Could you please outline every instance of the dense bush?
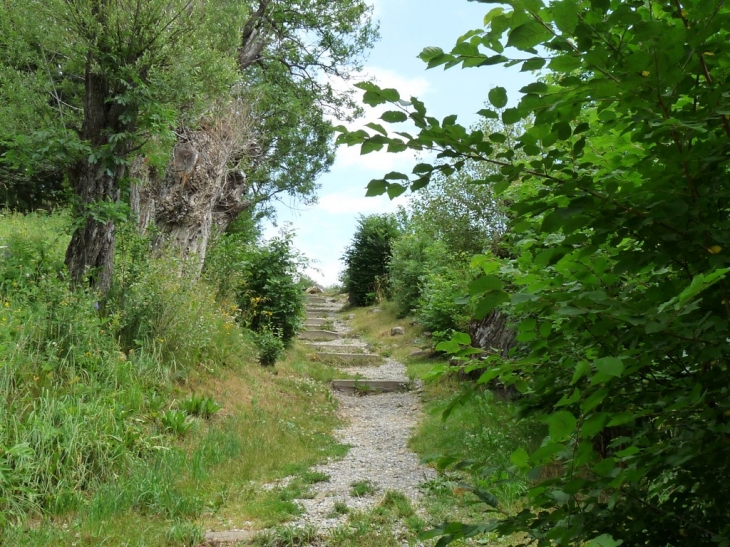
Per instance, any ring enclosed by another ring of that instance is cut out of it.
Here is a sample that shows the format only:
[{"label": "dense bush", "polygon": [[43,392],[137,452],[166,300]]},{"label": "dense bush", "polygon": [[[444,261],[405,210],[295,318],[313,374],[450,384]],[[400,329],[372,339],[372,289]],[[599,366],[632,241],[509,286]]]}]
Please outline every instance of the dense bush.
[{"label": "dense bush", "polygon": [[299,270],[304,261],[293,249],[291,234],[285,234],[264,244],[257,242],[245,244],[237,233],[223,235],[209,254],[205,275],[216,283],[223,294],[228,293],[238,306],[239,318],[244,326],[258,333],[273,332],[285,343],[291,341],[301,327],[304,313],[304,296],[299,283]]},{"label": "dense bush", "polygon": [[422,278],[422,288],[415,314],[418,321],[427,331],[438,332],[453,330],[466,330],[474,309],[463,302],[464,296],[468,294],[468,285],[472,276],[466,256],[452,257],[449,267],[436,267],[425,273]]},{"label": "dense bush", "polygon": [[387,281],[388,265],[392,252],[392,244],[398,238],[400,232],[396,218],[392,215],[372,215],[359,217],[358,226],[351,245],[346,249],[343,259],[346,267],[342,278],[351,304],[357,306],[369,305],[377,301],[378,294],[387,293]]},{"label": "dense bush", "polygon": [[388,269],[391,297],[396,306],[398,317],[404,317],[416,311],[421,293],[424,275],[432,268],[432,251],[433,241],[419,233],[405,233],[392,244],[392,255],[388,265]]}]

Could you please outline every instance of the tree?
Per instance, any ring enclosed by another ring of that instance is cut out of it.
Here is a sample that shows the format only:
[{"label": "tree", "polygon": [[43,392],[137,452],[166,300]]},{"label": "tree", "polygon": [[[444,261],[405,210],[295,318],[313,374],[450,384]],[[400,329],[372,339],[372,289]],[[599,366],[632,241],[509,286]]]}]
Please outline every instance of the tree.
[{"label": "tree", "polygon": [[[74,194],[73,207],[79,222],[65,259],[71,275],[78,283],[91,274],[95,286],[105,292],[111,282],[115,224],[127,218],[127,196],[143,228],[154,221],[157,225],[157,244],[176,248],[184,256],[195,254],[202,265],[210,235],[227,227],[242,211],[284,192],[306,199],[313,199],[317,178],[332,162],[332,127],[325,114],[350,112],[349,94],[335,91],[333,78],[346,78],[359,67],[359,59],[376,35],[367,4],[361,0],[334,3],[314,0],[292,4],[291,0],[263,0],[256,2],[197,0],[156,0],[141,4],[134,0],[53,0],[49,2],[7,0],[0,24],[7,32],[0,41],[0,74],[11,76],[3,88],[3,99],[24,98],[0,106],[9,116],[8,134],[0,140],[5,162],[14,172],[13,180],[26,180],[40,159],[65,171]],[[198,162],[180,171],[177,151],[191,147]]]},{"label": "tree", "polygon": [[[535,123],[517,138],[516,152],[498,155],[482,132],[465,130],[451,116],[441,121],[429,116],[417,98],[401,106],[397,92],[364,83],[366,103],[400,105],[383,119],[415,122],[420,132],[412,137],[343,132],[339,142],[363,145],[363,153],[383,147],[437,150],[441,162],[417,165],[407,183],[414,190],[427,185],[432,175],[460,169],[468,159],[497,165],[500,172],[485,179],[513,199],[509,229],[515,258],[501,259],[489,254],[473,261],[485,272],[470,288],[482,316],[499,306],[522,319],[517,326],[524,353],[489,358],[481,382],[497,377],[523,392],[522,414],[536,416],[547,425],[548,434],[537,452],[515,451],[512,472],[537,472],[545,464],[561,470],[557,477],[540,479],[527,495],[527,508],[517,515],[470,525],[454,523],[433,532],[444,536],[441,544],[493,530],[503,533],[523,531],[539,545],[730,545],[728,490],[730,442],[727,437],[730,300],[727,288],[730,193],[727,183],[730,142],[729,45],[730,9],[723,1],[677,0],[642,1],[628,0],[512,0],[486,14],[484,27],[464,34],[450,53],[427,47],[420,56],[430,67],[520,65],[525,72],[546,67],[551,77],[523,87],[520,102],[500,115],[507,125],[532,115]],[[397,195],[406,190],[400,174],[371,182],[369,192]],[[490,104],[498,109],[508,105],[507,91],[498,87],[489,92]],[[479,497],[499,512],[498,501],[479,490]],[[500,116],[489,107],[480,113],[489,119]],[[526,153],[530,161],[516,159],[517,150]]]},{"label": "tree", "polygon": [[[316,199],[317,179],[333,163],[333,130],[329,115],[345,118],[352,116],[356,110],[349,91],[339,91],[333,84],[347,80],[359,69],[362,56],[377,34],[371,19],[371,8],[362,0],[335,2],[312,0],[298,3],[293,10],[291,0],[260,0],[247,3],[246,15],[240,22],[241,34],[235,55],[241,79],[237,92],[208,117],[215,122],[197,123],[181,132],[179,144],[192,145],[207,168],[196,170],[192,175],[192,184],[181,185],[173,162],[157,177],[152,173],[144,173],[141,178],[149,180],[149,191],[142,191],[140,209],[143,228],[148,220],[155,220],[158,244],[175,248],[182,256],[196,256],[202,266],[211,234],[223,232],[241,212],[251,207],[265,208],[282,193],[309,203]],[[223,132],[227,137],[221,141],[221,126],[230,128]]]},{"label": "tree", "polygon": [[355,306],[369,305],[377,301],[378,291],[386,291],[388,266],[392,252],[392,244],[399,234],[398,223],[393,215],[377,215],[361,216],[358,221],[358,227],[353,238],[353,242],[346,250],[343,258],[346,268],[344,274],[344,286],[349,295],[349,303]]},{"label": "tree", "polygon": [[[215,53],[218,48],[211,33],[199,32],[199,19],[208,5],[201,0],[154,0],[149,2],[86,0],[16,2],[8,0],[6,13],[11,20],[28,22],[29,31],[15,34],[18,40],[9,45],[32,51],[47,90],[52,90],[56,119],[47,124],[55,128],[56,148],[62,152],[57,159],[69,165],[69,182],[74,195],[73,209],[78,222],[66,255],[66,264],[73,279],[78,283],[91,276],[96,287],[105,292],[110,287],[112,276],[115,224],[126,216],[120,201],[122,190],[128,187],[129,167],[132,158],[144,150],[151,150],[170,135],[170,127],[185,115],[194,116],[200,104],[232,83],[231,76],[235,75]],[[30,128],[32,136],[18,135],[9,146],[15,152],[28,140],[39,143],[39,153],[55,152],[39,138],[47,128],[40,123]],[[29,72],[29,67],[19,66],[20,72]],[[78,131],[75,139],[69,131]]]}]

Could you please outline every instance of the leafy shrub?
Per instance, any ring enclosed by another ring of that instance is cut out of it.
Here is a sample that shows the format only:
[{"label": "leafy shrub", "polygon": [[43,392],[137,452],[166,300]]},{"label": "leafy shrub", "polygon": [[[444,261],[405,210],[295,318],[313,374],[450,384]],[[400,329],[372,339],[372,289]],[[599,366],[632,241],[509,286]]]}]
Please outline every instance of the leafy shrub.
[{"label": "leafy shrub", "polygon": [[[419,165],[414,178],[391,173],[389,180],[408,179],[414,187],[422,186],[435,171],[454,172],[468,158],[503,166],[488,180],[515,198],[510,208],[511,252],[502,262],[489,258],[483,262],[484,275],[472,285],[482,316],[504,303],[510,316],[519,318],[517,341],[526,345],[523,355],[492,356],[483,362],[482,383],[497,377],[522,392],[520,415],[534,415],[548,426],[547,434],[537,450],[515,449],[510,458],[511,469],[537,477],[519,513],[475,524],[448,523],[428,535],[442,534],[440,545],[493,530],[502,535],[525,534],[523,544],[613,546],[621,545],[700,546],[730,545],[730,461],[728,455],[728,387],[730,292],[728,287],[730,224],[728,81],[729,50],[717,46],[728,43],[730,7],[721,2],[537,0],[511,2],[488,13],[485,27],[469,34],[475,45],[466,55],[460,44],[449,53],[428,47],[421,56],[431,65],[468,66],[522,62],[524,70],[546,65],[551,74],[522,88],[523,97],[501,116],[508,124],[532,116],[535,124],[520,135],[514,148],[535,157],[528,162],[515,160],[514,150],[495,155],[491,142],[507,142],[506,133],[488,135],[450,123],[444,127],[430,121],[422,102],[406,108],[420,133],[403,141],[359,131],[340,136],[341,142],[422,150],[425,140],[453,163]],[[399,94],[362,83],[369,104],[395,102]],[[509,98],[506,89],[497,86],[487,96],[494,109],[505,108]],[[382,178],[371,183],[370,193],[401,191]],[[497,506],[494,496],[475,492],[487,505]],[[502,56],[505,41],[521,54]],[[484,109],[484,117],[498,117],[495,110]]]},{"label": "leafy shrub", "polygon": [[262,366],[273,366],[284,351],[285,345],[281,337],[269,329],[265,329],[255,334],[255,342],[259,351],[259,361]]},{"label": "leafy shrub", "polygon": [[[210,253],[211,261],[206,267],[206,277],[218,281],[220,290],[228,292],[240,309],[240,321],[248,328],[259,333],[268,330],[278,332],[285,344],[294,338],[301,327],[304,313],[304,298],[299,282],[299,268],[305,261],[294,251],[291,234],[285,233],[280,237],[274,238],[264,245],[252,244],[238,246],[234,243],[239,240],[237,234],[225,234]],[[221,274],[215,270],[221,266],[229,275],[227,283],[223,283]]]},{"label": "leafy shrub", "polygon": [[418,232],[410,232],[403,235],[393,243],[393,252],[389,265],[389,277],[392,299],[395,304],[398,316],[403,317],[409,314],[417,313],[423,303],[422,292],[428,276],[438,272],[445,271],[452,267],[455,259],[446,246],[438,240],[434,240]]},{"label": "leafy shrub", "polygon": [[240,334],[235,328],[232,310],[221,310],[212,289],[188,275],[170,275],[170,271],[179,271],[179,262],[169,258],[152,259],[145,271],[139,273],[138,280],[126,288],[123,306],[119,311],[123,325],[121,339],[126,349],[144,347],[156,347],[165,361],[182,371],[201,362],[212,363],[233,363],[241,343]]},{"label": "leafy shrub", "polygon": [[422,280],[423,284],[417,307],[416,317],[426,330],[435,331],[462,330],[467,328],[473,309],[463,303],[458,303],[468,292],[468,284],[471,278],[470,270],[463,257],[459,260],[455,258],[450,268],[438,268],[426,273]]},{"label": "leafy shrub", "polygon": [[345,288],[349,295],[349,300],[352,305],[359,306],[370,305],[377,300],[378,289],[385,289],[387,282],[388,265],[392,252],[392,245],[400,233],[396,218],[392,215],[372,215],[359,217],[358,226],[352,243],[346,250],[343,259],[346,266],[343,278]]}]

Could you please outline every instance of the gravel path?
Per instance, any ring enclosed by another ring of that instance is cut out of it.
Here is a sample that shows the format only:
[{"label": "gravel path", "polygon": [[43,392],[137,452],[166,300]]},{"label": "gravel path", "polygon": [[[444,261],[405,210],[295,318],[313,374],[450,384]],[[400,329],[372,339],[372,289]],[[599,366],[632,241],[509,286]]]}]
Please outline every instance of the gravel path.
[{"label": "gravel path", "polygon": [[[329,475],[329,480],[313,484],[310,488],[311,499],[296,499],[304,511],[300,518],[289,524],[294,527],[308,525],[324,531],[339,526],[347,521],[347,514],[337,513],[335,504],[343,504],[350,510],[364,510],[376,505],[388,490],[398,491],[410,499],[417,510],[421,495],[418,485],[435,477],[434,470],[419,464],[419,458],[407,448],[407,443],[422,414],[422,406],[416,391],[374,394],[365,396],[335,391],[334,395],[339,401],[338,413],[346,425],[333,433],[338,441],[351,447],[344,459],[333,459],[310,470]],[[405,365],[388,357],[381,366],[346,367],[347,372],[365,379],[408,381]],[[319,345],[350,345],[367,353],[367,344],[360,339],[346,337],[350,326],[339,318],[334,321],[334,328],[343,338]],[[246,531],[210,532],[205,537],[213,544],[235,541],[251,537],[253,533]],[[366,481],[372,486],[373,492],[359,496],[354,494],[352,484]],[[287,479],[267,486],[271,488],[287,485]],[[340,305],[333,302],[326,305],[334,310]]]},{"label": "gravel path", "polygon": [[[336,502],[344,503],[350,509],[362,510],[375,505],[387,490],[399,491],[417,505],[420,498],[419,484],[435,476],[434,471],[419,464],[419,458],[407,448],[407,442],[422,412],[421,405],[416,392],[388,393],[364,396],[334,393],[340,403],[339,411],[341,416],[347,423],[345,427],[335,432],[337,440],[352,447],[344,458],[328,462],[312,469],[330,475],[329,481],[313,484],[314,499],[297,500],[306,512],[293,525],[311,524],[323,530],[342,524],[348,517],[336,514],[334,507]],[[375,379],[405,379],[405,366],[389,358],[381,367],[347,368],[348,372],[356,372],[366,378]],[[359,497],[352,495],[352,483],[367,480],[375,489],[374,494]]]}]

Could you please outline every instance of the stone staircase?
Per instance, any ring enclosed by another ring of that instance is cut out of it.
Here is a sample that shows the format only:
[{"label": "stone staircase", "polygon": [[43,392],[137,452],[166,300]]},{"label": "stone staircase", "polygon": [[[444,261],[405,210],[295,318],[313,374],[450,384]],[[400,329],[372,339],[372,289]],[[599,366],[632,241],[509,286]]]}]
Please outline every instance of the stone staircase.
[{"label": "stone staircase", "polygon": [[385,364],[385,360],[379,355],[370,351],[368,345],[358,338],[349,335],[350,330],[346,322],[337,317],[337,313],[342,310],[343,304],[335,298],[313,295],[307,295],[305,330],[299,333],[299,339],[308,341],[307,345],[314,351],[316,358],[325,363],[342,369],[351,375],[355,373],[356,379],[334,379],[331,385],[334,390],[360,395],[367,395],[409,390],[410,381],[404,377],[392,377],[392,375],[379,373],[380,366]]}]

